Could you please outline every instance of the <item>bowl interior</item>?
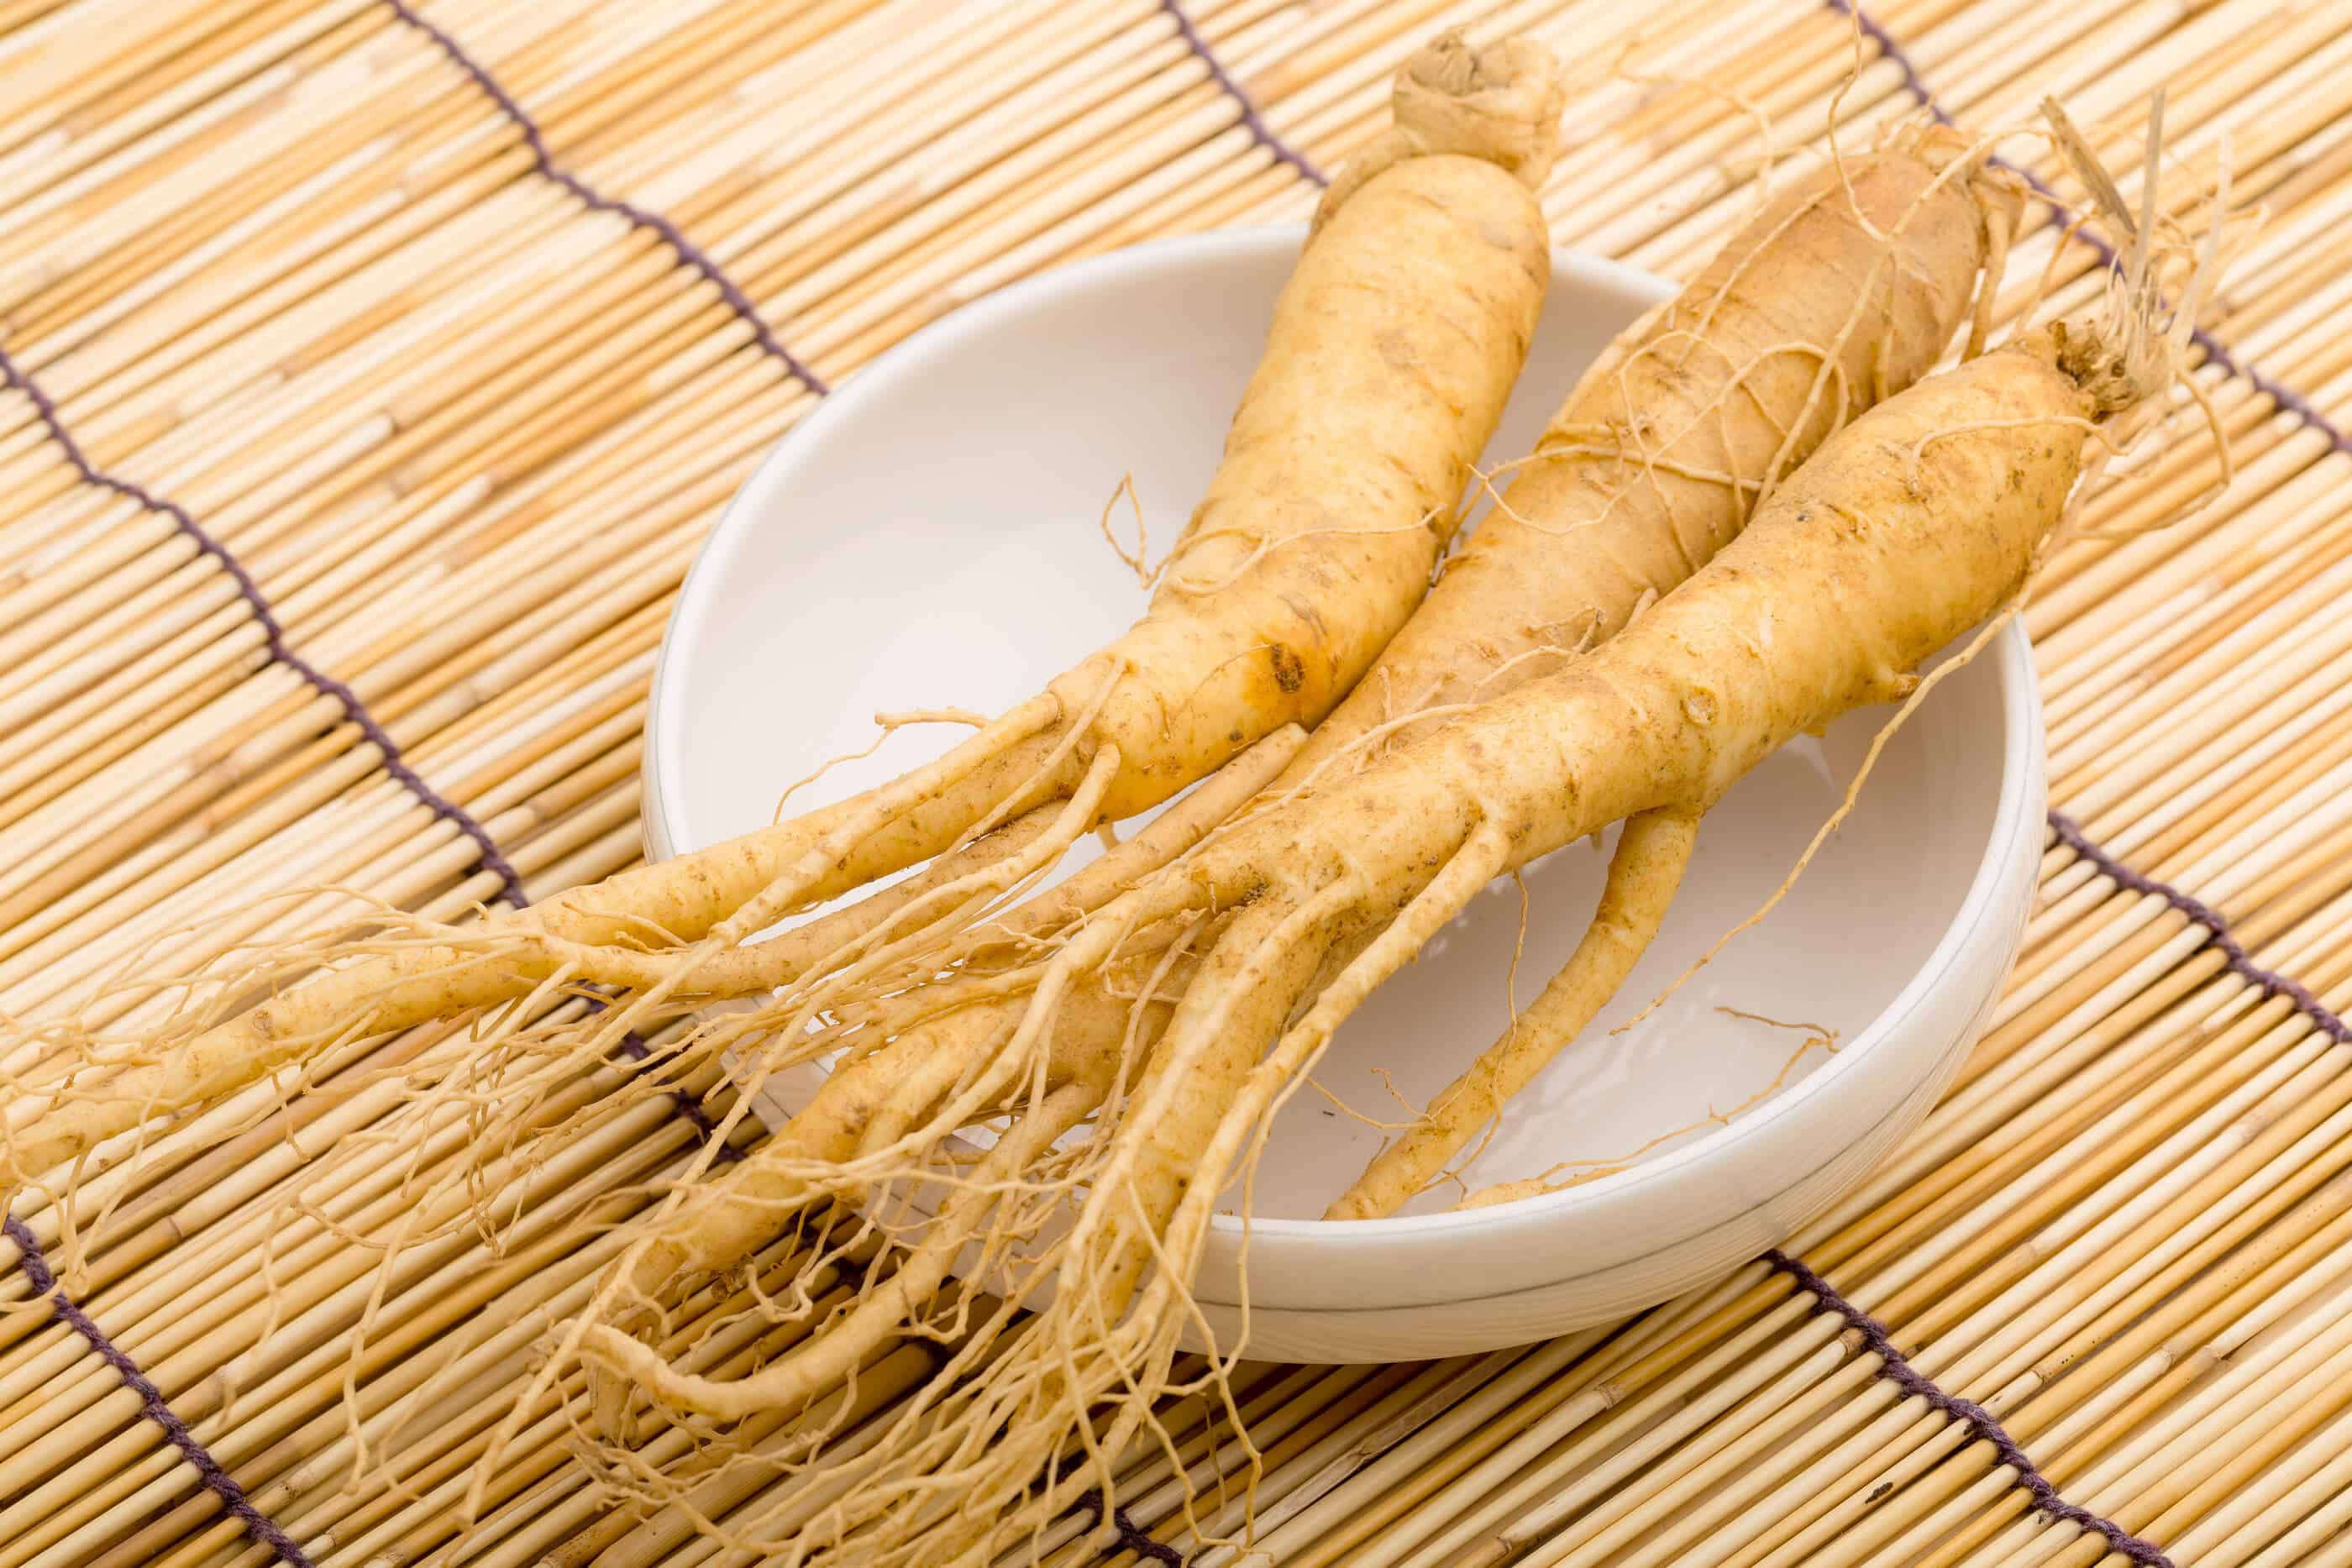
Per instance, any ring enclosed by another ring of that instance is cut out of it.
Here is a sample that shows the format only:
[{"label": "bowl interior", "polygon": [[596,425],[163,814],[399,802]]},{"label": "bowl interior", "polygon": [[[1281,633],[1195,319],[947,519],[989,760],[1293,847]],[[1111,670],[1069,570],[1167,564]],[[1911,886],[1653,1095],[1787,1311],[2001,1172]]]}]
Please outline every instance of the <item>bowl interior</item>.
[{"label": "bowl interior", "polygon": [[[1131,475],[1150,554],[1165,549],[1206,484],[1301,235],[1286,228],[1164,242],[1046,275],[962,309],[861,373],[797,430],[738,497],[696,562],[665,643],[648,730],[646,821],[655,853],[687,852],[769,823],[787,786],[872,743],[877,712],[925,708],[1002,709],[1129,624],[1146,595],[1099,531],[1107,501]],[[1685,1144],[1831,1059],[1820,1038],[1850,1042],[1914,977],[1950,925],[1986,856],[2005,766],[2003,670],[2022,653],[2008,643],[1942,685],[1884,754],[1857,809],[1780,906],[1634,1028],[1613,1033],[1770,894],[1837,803],[1887,709],[1868,710],[1769,759],[1712,813],[1674,915],[1614,1007],[1521,1098],[1462,1176],[1467,1186],[1605,1170]],[[1309,1087],[1292,1096],[1257,1173],[1250,1207],[1263,1218],[1311,1217],[1354,1176],[1409,1102],[1422,1103],[1482,1050],[1567,956],[1592,908],[1605,861],[1580,844],[1487,891],[1345,1027]],[[1665,287],[1613,265],[1563,256],[1528,363],[1487,460],[1525,453],[1580,371]],[[842,761],[792,796],[793,810],[843,797],[934,755],[961,731],[903,730],[866,758]],[[1131,548],[1136,519],[1122,499],[1110,524]],[[1453,1190],[1424,1196],[1417,1208],[1447,1207]]]}]

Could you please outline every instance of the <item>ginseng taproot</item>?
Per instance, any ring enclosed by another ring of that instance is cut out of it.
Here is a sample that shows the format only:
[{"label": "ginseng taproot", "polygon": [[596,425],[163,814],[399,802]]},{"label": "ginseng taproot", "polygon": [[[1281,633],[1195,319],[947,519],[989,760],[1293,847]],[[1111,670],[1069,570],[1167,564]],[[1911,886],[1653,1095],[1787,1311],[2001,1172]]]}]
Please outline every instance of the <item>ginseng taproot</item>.
[{"label": "ginseng taproot", "polygon": [[[1365,680],[1301,745],[1271,740],[1213,782],[1217,790],[1022,907],[992,914],[952,948],[920,959],[988,980],[857,1007],[835,988],[823,995],[835,1029],[808,1037],[809,996],[792,992],[708,1036],[707,1049],[770,1032],[793,1043],[767,1051],[771,1069],[888,1037],[894,1042],[839,1078],[773,1142],[682,1201],[635,1263],[632,1291],[651,1300],[669,1280],[730,1266],[772,1234],[779,1206],[811,1200],[877,1172],[917,1119],[930,1126],[987,1103],[980,1089],[940,1099],[993,1045],[1032,1016],[1023,946],[1063,930],[1210,832],[1229,831],[1234,797],[1277,768],[1260,805],[1363,768],[1375,755],[1599,646],[1738,535],[1759,498],[1855,413],[1921,376],[1995,288],[2019,208],[2019,185],[1956,130],[1905,131],[1885,149],[1820,167],[1768,204],[1685,289],[1622,335],[1574,387],[1504,496]],[[1103,1085],[1166,1027],[1173,1003],[1162,998],[1131,1009],[1116,999],[1142,987],[1155,997],[1188,978],[1226,908],[1200,940],[1162,954],[1166,942],[1128,941],[1123,956],[1070,978],[1040,1041],[1062,1075]],[[1677,875],[1693,835],[1662,815],[1633,824],[1615,880]]]},{"label": "ginseng taproot", "polygon": [[[1390,1212],[1591,1015],[1656,927],[1706,811],[1780,745],[1866,705],[1916,699],[1933,655],[2015,603],[2074,503],[2090,454],[2133,429],[2174,380],[2179,349],[2142,260],[2095,314],[2050,324],[1882,401],[1823,440],[1715,557],[1599,645],[1338,777],[1261,803],[1159,870],[1030,943],[953,1053],[918,1029],[875,1040],[856,1059],[854,1091],[782,1130],[779,1169],[808,1196],[852,1190],[895,1217],[919,1182],[943,1183],[946,1197],[903,1232],[898,1271],[773,1364],[732,1381],[685,1374],[612,1321],[643,1279],[624,1266],[565,1338],[612,1380],[599,1409],[624,1439],[632,1384],[674,1411],[728,1419],[803,1402],[895,1336],[929,1332],[956,1258],[974,1248],[990,1264],[988,1308],[956,1298],[954,1350],[904,1416],[846,1464],[833,1506],[782,1544],[813,1561],[986,1563],[1108,1484],[1117,1457],[1148,1437],[1192,1311],[1187,1288],[1210,1222],[1277,1111],[1349,1014],[1493,879],[1617,822],[1625,824],[1596,940],[1579,946],[1537,1006],[1332,1207],[1334,1218]],[[724,1214],[724,1181],[685,1197],[645,1233],[657,1246],[683,1216]],[[1104,1051],[1098,1020],[1066,1036],[1057,1020],[1109,998],[1128,1020],[1117,1050]],[[1000,1128],[986,1154],[951,1152],[963,1128]],[[937,1475],[954,1476],[953,1497],[909,1493]],[[772,1215],[797,1200],[779,1187],[762,1196]],[[932,981],[952,995],[974,977],[944,973]]]}]

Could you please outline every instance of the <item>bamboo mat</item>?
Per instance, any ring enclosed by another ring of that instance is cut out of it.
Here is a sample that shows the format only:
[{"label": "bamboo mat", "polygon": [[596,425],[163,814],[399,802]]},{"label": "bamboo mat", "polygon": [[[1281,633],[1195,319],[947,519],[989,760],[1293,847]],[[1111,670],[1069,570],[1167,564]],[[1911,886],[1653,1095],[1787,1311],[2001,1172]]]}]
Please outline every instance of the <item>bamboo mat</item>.
[{"label": "bamboo mat", "polygon": [[[0,1014],[36,1022],[125,966],[189,967],[237,943],[330,923],[355,892],[446,916],[605,875],[635,858],[639,724],[661,619],[703,528],[757,457],[841,379],[913,329],[1018,275],[1159,234],[1304,216],[1321,173],[1381,121],[1388,73],[1441,22],[1537,34],[1587,71],[1547,202],[1559,241],[1685,275],[1748,208],[1768,120],[1783,168],[1929,105],[1972,126],[2010,126],[2053,91],[2133,170],[2129,136],[2149,89],[2166,84],[2184,216],[2221,158],[2270,219],[2209,316],[2204,379],[2231,438],[2238,484],[2186,525],[2134,533],[2213,481],[2213,448],[2189,438],[2145,459],[2032,605],[2057,808],[2030,942],[1992,1030],[1934,1118],[1838,1210],[1719,1285],[1602,1333],[1426,1366],[1248,1369],[1244,1403],[1260,1452],[1252,1546],[1200,1544],[1242,1526],[1245,1451],[1199,1418],[1124,1487],[1112,1561],[1377,1568],[1571,1563],[2352,1563],[2352,470],[2339,430],[2352,386],[2352,7],[2328,0],[1882,0],[1863,22],[1811,0],[1204,1],[856,0],[0,0]],[[676,1564],[754,1562],[669,1511],[610,1511],[549,1415],[508,1458],[482,1526],[460,1536],[456,1500],[548,1321],[581,1298],[611,1246],[572,1247],[533,1219],[575,1203],[618,1219],[693,1142],[691,1123],[649,1102],[515,1186],[521,1219],[499,1257],[463,1233],[409,1249],[388,1279],[348,1236],[394,1213],[410,1148],[394,1088],[355,1061],[285,1105],[255,1094],[163,1139],[132,1179],[95,1178],[68,1212],[20,1201],[0,1264],[0,1568],[270,1563]],[[2011,309],[2047,267],[2077,298],[2099,257],[2045,224],[2020,248]],[[914,1348],[885,1357],[828,1406],[845,1420],[888,1405],[925,1364]],[[766,1475],[725,1471],[693,1500],[721,1528],[759,1508]]]}]

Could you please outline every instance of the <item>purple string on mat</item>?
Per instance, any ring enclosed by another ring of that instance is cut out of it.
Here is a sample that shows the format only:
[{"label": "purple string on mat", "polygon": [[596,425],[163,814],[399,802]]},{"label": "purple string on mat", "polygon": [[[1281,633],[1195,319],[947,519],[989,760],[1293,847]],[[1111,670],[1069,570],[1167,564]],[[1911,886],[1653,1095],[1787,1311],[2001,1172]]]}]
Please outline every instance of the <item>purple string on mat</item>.
[{"label": "purple string on mat", "polygon": [[[2269,396],[2275,406],[2326,437],[2333,450],[2352,453],[2352,439],[2306,397],[2237,358],[2218,338],[2202,328],[2191,328],[2190,340],[2224,375],[2242,378],[2255,390]],[[1853,19],[1859,30],[1899,72],[1904,88],[1940,124],[1952,127],[1956,120],[1942,106],[1901,43],[1853,0],[1823,0],[1829,9]],[[2079,214],[2032,170],[1996,154],[1989,161],[2020,177],[2053,213],[2061,225],[2074,225]],[[2116,251],[2104,237],[2086,229],[2077,229],[2074,237],[2089,246],[2111,268],[2120,264]]]},{"label": "purple string on mat", "polygon": [[178,503],[96,466],[65,424],[52,398],[5,350],[0,350],[0,382],[27,397],[46,432],[83,481],[131,500],[145,511],[163,517],[226,575],[263,632],[268,657],[340,706],[346,718],[379,752],[383,769],[441,820],[454,827],[475,845],[480,867],[501,883],[500,896],[518,908],[528,903],[520,878],[480,821],[434,789],[404,759],[398,747],[351,685],[326,674],[291,648],[270,604],[249,570]]},{"label": "purple string on mat", "polygon": [[[683,1089],[672,1089],[667,1092],[674,1109],[708,1141],[718,1134],[719,1125],[694,1096]],[[651,1057],[650,1048],[639,1034],[633,1030],[625,1033],[621,1041],[622,1049],[634,1060],[642,1063]],[[730,1144],[720,1144],[715,1157],[722,1163],[733,1163],[745,1157],[743,1152]],[[602,1012],[610,1005],[606,1000],[591,997],[586,1002],[592,1011]]]},{"label": "purple string on mat", "polygon": [[2157,896],[2207,932],[2207,944],[2222,955],[2226,967],[2270,997],[2284,997],[2327,1037],[2337,1044],[2352,1044],[2352,1028],[2304,983],[2256,963],[2232,931],[2225,916],[2200,899],[2124,863],[2090,839],[2072,819],[2053,810],[2047,819],[2059,840],[2116,883],[2131,892]]},{"label": "purple string on mat", "polygon": [[137,1365],[59,1286],[30,1227],[12,1213],[5,1219],[5,1234],[19,1249],[21,1266],[36,1295],[47,1297],[55,1318],[81,1338],[117,1373],[127,1388],[141,1401],[142,1414],[164,1434],[254,1541],[265,1546],[292,1568],[313,1568],[312,1562],[288,1532],[251,1502],[242,1489],[168,1406],[160,1391]]},{"label": "purple string on mat", "polygon": [[1883,57],[1897,68],[1905,89],[1922,105],[1939,124],[1952,126],[1955,120],[1940,105],[1906,51],[1890,32],[1851,0],[1824,0],[1829,8],[1853,20],[1859,31],[1872,41]]},{"label": "purple string on mat", "polygon": [[1835,1314],[1859,1335],[1865,1349],[1880,1357],[1878,1375],[1946,1416],[1959,1422],[1994,1448],[2000,1463],[2016,1471],[2019,1483],[2041,1511],[2099,1537],[2114,1551],[2144,1568],[2174,1568],[2170,1559],[2159,1548],[2060,1495],[2054,1484],[2042,1475],[1989,1411],[1976,1403],[1947,1393],[1915,1367],[1897,1350],[1885,1326],[1837,1291],[1824,1278],[1798,1260],[1775,1249],[1764,1254],[1765,1260],[1815,1298],[1815,1312]]},{"label": "purple string on mat", "polygon": [[[1141,1559],[1164,1564],[1168,1568],[1184,1568],[1185,1559],[1176,1548],[1153,1538],[1141,1529],[1124,1509],[1112,1508],[1109,1518],[1118,1534],[1117,1547]],[[1076,1507],[1090,1512],[1094,1523],[1098,1526],[1103,1520],[1104,1503],[1100,1490],[1089,1490],[1077,1500]]]},{"label": "purple string on mat", "polygon": [[[428,38],[455,65],[462,70],[522,134],[536,172],[568,192],[591,210],[613,214],[660,238],[687,267],[714,286],[724,303],[751,329],[755,344],[810,391],[821,396],[830,393],[830,385],[786,347],[764,320],[752,300],[709,253],[690,240],[671,220],[657,213],[603,193],[556,163],[541,124],[523,104],[449,33],[422,15],[408,0],[386,0],[395,17]],[[707,1139],[717,1134],[718,1124],[689,1092],[672,1089],[669,1095],[676,1111]],[[651,1050],[636,1032],[624,1035],[621,1047],[635,1061],[648,1060]],[[717,1157],[730,1162],[744,1156],[733,1145],[721,1145]],[[591,998],[590,1006],[600,1012],[608,1004]],[[512,900],[519,908],[525,901],[519,897]]]},{"label": "purple string on mat", "polygon": [[821,396],[830,392],[829,384],[786,347],[768,325],[751,298],[709,254],[688,238],[673,222],[657,213],[601,193],[556,163],[536,117],[450,34],[423,16],[408,0],[386,0],[395,18],[425,36],[483,91],[501,113],[520,131],[538,173],[564,189],[593,211],[611,213],[660,238],[687,267],[714,286],[724,303],[751,329],[756,345],[810,391]]},{"label": "purple string on mat", "polygon": [[1307,180],[1320,186],[1329,183],[1328,174],[1274,130],[1250,95],[1226,68],[1178,0],[1159,0],[1160,9],[1171,19],[1181,40],[1207,69],[1213,81],[1240,108],[1241,122],[1256,142]]},{"label": "purple string on mat", "polygon": [[[347,717],[378,750],[385,772],[441,819],[457,828],[478,849],[480,866],[499,879],[501,898],[517,910],[530,904],[520,877],[479,821],[433,789],[403,758],[395,743],[350,685],[325,674],[290,648],[270,604],[247,569],[179,504],[94,466],[64,423],[52,398],[0,349],[0,382],[27,396],[48,434],[82,480],[131,499],[149,512],[164,516],[229,578],[264,632],[268,656],[338,703]],[[707,1137],[716,1133],[718,1125],[685,1091],[672,1091],[673,1100],[688,1121]],[[634,1031],[621,1042],[634,1059],[644,1061],[651,1052]],[[722,1148],[721,1159],[742,1157],[731,1145]]]}]

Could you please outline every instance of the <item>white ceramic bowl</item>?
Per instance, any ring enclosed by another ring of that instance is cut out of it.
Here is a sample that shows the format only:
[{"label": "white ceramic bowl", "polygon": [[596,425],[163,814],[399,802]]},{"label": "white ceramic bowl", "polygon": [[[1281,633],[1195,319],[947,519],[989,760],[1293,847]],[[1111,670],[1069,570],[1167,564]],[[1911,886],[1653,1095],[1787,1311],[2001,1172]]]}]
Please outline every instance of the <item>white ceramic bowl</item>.
[{"label": "white ceramic bowl", "polygon": [[[1692,1123],[1613,1175],[1501,1206],[1340,1225],[1312,1218],[1378,1147],[1381,1135],[1308,1090],[1292,1098],[1257,1176],[1253,1225],[1221,1218],[1196,1290],[1228,1343],[1246,1247],[1252,1356],[1340,1362],[1475,1353],[1609,1319],[1694,1286],[1783,1239],[1851,1185],[1923,1115],[1984,1021],[2022,933],[2042,841],[2042,728],[2026,641],[2013,629],[1937,691],[1885,754],[1858,809],[1782,905],[1636,1029],[1609,1035],[1771,891],[1836,802],[1885,709],[1863,713],[1768,761],[1712,813],[1672,918],[1614,1008],[1518,1100],[1466,1176],[1473,1186],[1533,1176],[1561,1159],[1609,1163]],[[872,740],[875,712],[919,706],[1000,710],[1129,623],[1144,594],[1097,531],[1106,499],[1131,472],[1156,552],[1172,538],[1206,482],[1302,234],[1287,229],[1222,233],[1144,246],[1048,273],[963,308],[863,371],[783,440],[727,509],[693,567],[664,643],[648,722],[645,815],[653,854],[690,851],[769,822],[784,787]],[[1490,890],[1343,1030],[1316,1080],[1370,1117],[1399,1114],[1374,1068],[1418,1103],[1453,1077],[1503,1026],[1521,897],[1507,881]],[[1562,255],[1532,354],[1489,459],[1520,454],[1600,346],[1664,292],[1660,281],[1602,260]],[[1578,845],[1530,868],[1518,998],[1530,998],[1571,946],[1598,894],[1601,857]],[[877,782],[945,747],[948,732],[913,730],[796,794],[795,810]],[[1838,1051],[1809,1051],[1781,1089],[1754,1104],[1803,1037],[1720,1009],[1834,1029]],[[809,1085],[773,1085],[787,1105]]]}]

